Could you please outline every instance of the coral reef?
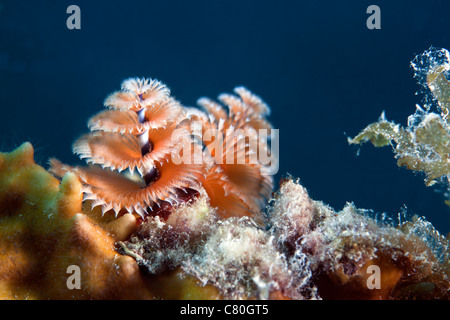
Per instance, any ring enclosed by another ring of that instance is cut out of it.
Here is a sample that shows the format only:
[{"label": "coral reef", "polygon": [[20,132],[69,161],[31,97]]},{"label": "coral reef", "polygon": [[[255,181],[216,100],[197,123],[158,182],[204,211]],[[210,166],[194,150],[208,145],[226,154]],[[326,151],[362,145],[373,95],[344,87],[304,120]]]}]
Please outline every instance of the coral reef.
[{"label": "coral reef", "polygon": [[[127,79],[122,85],[122,90],[111,94],[104,102],[110,109],[93,116],[87,123],[92,132],[77,139],[73,148],[90,166],[68,166],[52,158],[50,169],[61,181],[34,162],[32,144],[26,143],[9,153],[0,153],[0,299],[450,299],[450,239],[443,236],[423,217],[408,217],[405,213],[399,223],[349,203],[339,212],[321,202],[311,199],[305,187],[289,176],[281,181],[279,188],[270,199],[273,183],[267,162],[253,161],[255,152],[269,153],[269,142],[258,131],[269,133],[274,130],[266,119],[270,109],[261,99],[242,87],[235,88],[236,95],[223,94],[218,98],[227,108],[207,98],[200,98],[199,103],[205,111],[184,107],[171,97],[168,89],[157,80]],[[427,86],[439,103],[441,115],[420,109],[410,120],[407,129],[381,118],[349,142],[358,143],[368,140],[379,147],[394,142],[399,165],[426,172],[428,183],[447,175],[449,88],[445,75],[449,53],[441,50],[438,63],[434,51],[425,53],[434,63],[431,68],[422,67],[424,59],[418,57],[417,70],[426,70]],[[231,129],[239,134],[230,136],[225,134]]]},{"label": "coral reef", "polygon": [[[0,216],[0,298],[5,299],[346,299],[448,299],[450,294],[449,240],[442,236],[423,218],[406,219],[399,226],[383,218],[371,217],[369,213],[348,204],[340,213],[310,198],[305,188],[291,178],[284,180],[269,205],[265,218],[236,217],[222,220],[216,209],[210,206],[206,197],[184,203],[173,210],[165,221],[157,215],[139,223],[133,214],[125,214],[116,219],[114,215],[104,215],[99,207],[92,209],[88,202],[82,203],[82,185],[74,174],[68,172],[60,182],[33,161],[33,149],[28,142],[13,152],[0,154],[0,203],[3,209]],[[80,267],[81,277],[80,289],[69,289],[70,266]],[[379,288],[370,288],[372,274],[367,272],[374,266],[380,267]]]}]

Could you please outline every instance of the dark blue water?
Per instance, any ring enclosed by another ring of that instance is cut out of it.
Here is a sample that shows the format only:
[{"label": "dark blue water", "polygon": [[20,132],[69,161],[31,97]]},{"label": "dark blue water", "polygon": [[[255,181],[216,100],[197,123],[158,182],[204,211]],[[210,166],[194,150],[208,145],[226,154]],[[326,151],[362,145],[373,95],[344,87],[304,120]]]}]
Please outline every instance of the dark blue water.
[{"label": "dark blue water", "polygon": [[[275,127],[280,129],[280,168],[277,180],[288,172],[299,178],[314,199],[321,200],[340,210],[347,201],[353,201],[357,207],[369,208],[395,216],[405,205],[411,214],[425,215],[442,233],[450,232],[450,208],[443,204],[444,197],[437,187],[425,187],[422,175],[397,167],[391,148],[376,149],[370,145],[362,146],[360,156],[356,156],[358,148],[347,144],[347,136],[354,136],[368,124],[375,121],[384,109],[388,119],[405,125],[407,116],[415,112],[415,104],[421,101],[409,61],[432,45],[450,49],[450,2],[442,1],[211,1],[12,1],[0,0],[0,92],[2,149],[7,149],[29,139],[35,147],[37,160],[44,165],[50,155],[69,163],[77,163],[77,159],[71,152],[71,144],[81,134],[87,132],[86,120],[101,109],[106,94],[119,89],[122,79],[134,76],[156,78],[167,84],[176,98],[186,105],[193,105],[200,96],[214,97],[223,92],[231,92],[236,85],[243,85],[261,96],[272,108],[271,119]],[[81,30],[68,30],[66,26],[66,8],[73,3],[81,8]],[[366,26],[366,9],[373,3],[381,8],[381,30],[368,30]]]}]

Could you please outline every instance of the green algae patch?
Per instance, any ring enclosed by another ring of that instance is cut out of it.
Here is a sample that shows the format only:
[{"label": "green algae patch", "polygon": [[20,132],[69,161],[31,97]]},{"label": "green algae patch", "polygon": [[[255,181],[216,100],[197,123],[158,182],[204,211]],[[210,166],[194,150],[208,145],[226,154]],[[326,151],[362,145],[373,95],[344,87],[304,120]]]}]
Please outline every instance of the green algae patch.
[{"label": "green algae patch", "polygon": [[424,94],[424,101],[423,106],[417,106],[416,112],[408,118],[408,125],[404,127],[391,121],[387,121],[383,113],[378,121],[369,125],[353,138],[348,139],[349,144],[360,144],[369,141],[376,147],[391,145],[395,154],[398,166],[404,166],[410,170],[422,172],[426,175],[425,182],[427,186],[433,185],[440,179],[447,179],[450,172],[450,126],[448,117],[450,110],[450,83],[447,79],[450,63],[449,52],[444,49],[432,48],[417,57],[410,63],[415,71],[415,76],[419,83]]}]

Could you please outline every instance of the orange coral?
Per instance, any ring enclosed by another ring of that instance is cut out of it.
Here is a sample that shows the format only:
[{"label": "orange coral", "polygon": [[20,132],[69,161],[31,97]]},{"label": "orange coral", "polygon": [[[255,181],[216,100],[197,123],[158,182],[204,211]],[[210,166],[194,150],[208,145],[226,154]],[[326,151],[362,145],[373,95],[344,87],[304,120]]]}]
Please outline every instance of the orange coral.
[{"label": "orange coral", "polygon": [[[79,138],[73,145],[73,151],[93,166],[87,168],[67,166],[52,158],[50,171],[61,177],[68,171],[75,173],[83,183],[84,200],[92,200],[92,207],[101,206],[103,213],[113,210],[116,216],[127,212],[136,213],[143,217],[150,213],[160,215],[160,208],[187,200],[183,193],[191,194],[188,199],[197,194],[206,192],[212,205],[219,208],[219,212],[223,217],[249,215],[262,209],[265,201],[269,196],[273,186],[272,178],[255,156],[260,148],[268,150],[267,142],[258,136],[257,130],[263,129],[270,130],[271,126],[264,117],[269,113],[269,108],[261,99],[242,87],[234,89],[239,96],[223,95],[219,97],[228,107],[228,114],[221,105],[204,98],[198,101],[210,115],[196,109],[184,108],[170,96],[170,90],[159,81],[148,79],[127,79],[122,84],[122,90],[114,93],[106,98],[105,105],[110,109],[93,116],[87,124],[92,132]],[[229,130],[236,130],[236,134],[228,135]],[[212,136],[212,143],[206,144]],[[134,174],[135,169],[140,175]]]},{"label": "orange coral", "polygon": [[[137,220],[132,214],[126,214],[116,219],[110,215],[103,215],[100,209],[91,210],[87,204],[82,205],[82,186],[77,176],[70,172],[64,175],[61,183],[33,160],[33,149],[30,143],[25,143],[11,153],[0,153],[0,243],[0,299],[183,299],[190,298],[199,299],[218,298],[217,290],[199,285],[195,278],[188,276],[180,277],[181,272],[165,274],[159,278],[149,278],[141,272],[135,260],[128,256],[119,254],[116,250],[116,242],[126,240],[137,230]],[[80,272],[80,288],[69,287],[72,267],[78,267]]]},{"label": "orange coral", "polygon": [[[33,149],[30,143],[26,143],[10,154],[0,154],[0,205],[7,210],[0,213],[1,238],[0,245],[0,297],[8,299],[28,299],[109,298],[120,297],[140,298],[151,297],[150,291],[144,284],[135,261],[129,257],[117,254],[114,249],[114,243],[118,240],[124,240],[137,228],[136,219],[131,215],[125,215],[118,221],[110,221],[98,214],[82,215],[82,201],[81,184],[72,172],[65,175],[61,183],[41,167],[35,164],[33,158]],[[79,266],[82,285],[80,290],[70,290],[67,285],[68,267],[74,265]]]}]

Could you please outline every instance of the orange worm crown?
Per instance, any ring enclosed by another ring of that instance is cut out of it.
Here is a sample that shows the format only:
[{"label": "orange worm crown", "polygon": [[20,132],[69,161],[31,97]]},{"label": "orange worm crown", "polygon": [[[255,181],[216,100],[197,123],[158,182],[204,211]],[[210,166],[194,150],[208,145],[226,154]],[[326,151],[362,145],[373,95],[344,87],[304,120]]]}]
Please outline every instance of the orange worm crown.
[{"label": "orange worm crown", "polygon": [[[106,109],[89,119],[88,126],[92,133],[81,136],[73,145],[73,152],[90,165],[86,167],[64,165],[56,159],[50,159],[50,171],[61,178],[68,171],[75,173],[83,184],[84,201],[92,201],[92,207],[101,206],[102,212],[114,211],[116,216],[124,212],[136,213],[143,217],[150,214],[158,214],[158,208],[168,204],[172,206],[187,200],[186,194],[206,195],[209,199],[211,206],[216,208],[222,217],[250,215],[262,209],[273,188],[273,178],[265,172],[266,166],[258,162],[248,160],[259,149],[268,150],[268,142],[258,137],[257,131],[261,129],[271,130],[272,126],[264,117],[270,113],[269,107],[258,97],[243,87],[237,87],[234,92],[238,95],[222,94],[219,99],[228,109],[207,98],[202,98],[197,102],[204,110],[184,107],[170,96],[170,90],[158,80],[130,78],[123,82],[121,90],[113,93],[105,99]],[[226,135],[230,130],[235,130],[240,134]],[[199,154],[202,161],[197,160]]]}]

